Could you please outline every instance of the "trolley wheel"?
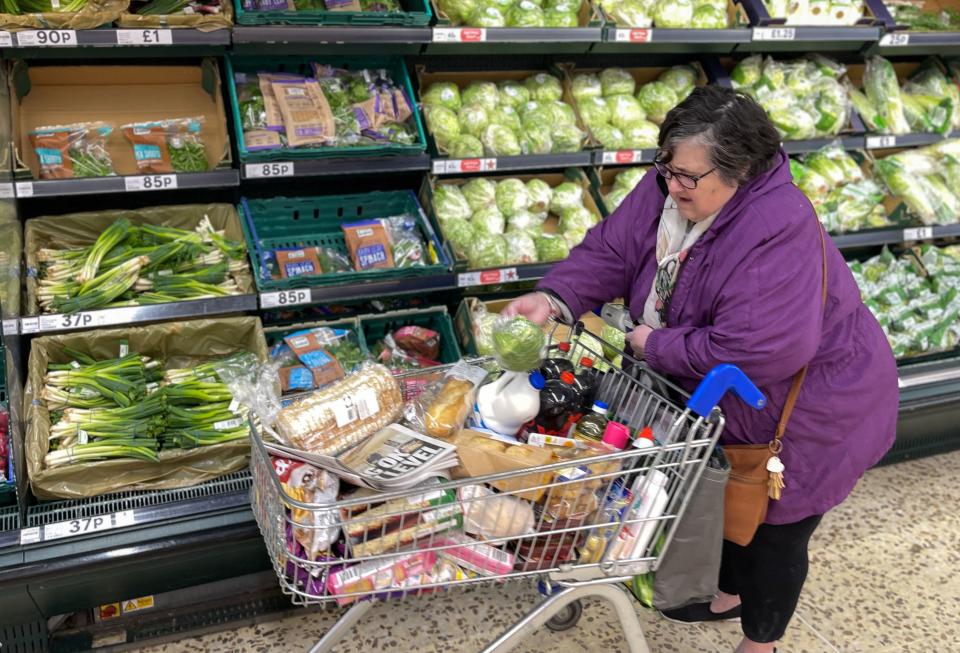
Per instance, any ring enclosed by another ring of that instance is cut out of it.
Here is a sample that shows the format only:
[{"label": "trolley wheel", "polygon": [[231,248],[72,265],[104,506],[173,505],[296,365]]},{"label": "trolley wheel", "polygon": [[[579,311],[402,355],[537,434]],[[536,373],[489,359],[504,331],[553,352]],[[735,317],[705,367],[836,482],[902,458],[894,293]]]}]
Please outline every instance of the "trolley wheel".
[{"label": "trolley wheel", "polygon": [[582,615],[583,609],[581,601],[577,600],[569,603],[558,613],[544,624],[551,630],[557,632],[564,631],[576,626]]}]

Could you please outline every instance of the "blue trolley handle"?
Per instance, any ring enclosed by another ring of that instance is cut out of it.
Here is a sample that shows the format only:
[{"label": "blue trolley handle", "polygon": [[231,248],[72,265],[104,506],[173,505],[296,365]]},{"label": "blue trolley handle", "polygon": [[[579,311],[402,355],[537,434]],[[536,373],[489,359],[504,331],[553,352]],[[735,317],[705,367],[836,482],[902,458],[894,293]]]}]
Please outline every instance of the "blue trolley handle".
[{"label": "blue trolley handle", "polygon": [[722,364],[713,368],[704,378],[692,394],[687,403],[688,409],[702,417],[707,417],[727,392],[732,390],[747,404],[758,411],[766,406],[766,398],[747,376],[736,366],[732,364]]}]

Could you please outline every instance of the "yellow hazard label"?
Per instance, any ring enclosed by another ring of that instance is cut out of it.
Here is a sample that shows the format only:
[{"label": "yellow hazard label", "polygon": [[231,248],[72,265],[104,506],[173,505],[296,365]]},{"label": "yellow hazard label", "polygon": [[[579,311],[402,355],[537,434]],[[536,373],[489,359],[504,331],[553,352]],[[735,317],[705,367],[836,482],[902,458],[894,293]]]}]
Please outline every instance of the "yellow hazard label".
[{"label": "yellow hazard label", "polygon": [[155,604],[153,595],[122,601],[122,612],[127,613],[145,609],[153,608]]},{"label": "yellow hazard label", "polygon": [[111,603],[99,606],[99,620],[106,620],[119,617],[121,613],[121,607],[119,602]]}]

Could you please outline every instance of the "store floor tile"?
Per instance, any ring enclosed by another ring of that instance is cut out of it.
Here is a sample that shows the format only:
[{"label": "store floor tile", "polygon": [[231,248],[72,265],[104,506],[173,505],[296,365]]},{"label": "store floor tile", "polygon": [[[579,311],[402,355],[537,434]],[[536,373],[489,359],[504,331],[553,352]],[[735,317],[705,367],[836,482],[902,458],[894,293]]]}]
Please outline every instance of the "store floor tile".
[{"label": "store floor tile", "polygon": [[[827,515],[811,542],[811,569],[796,615],[778,649],[780,653],[953,653],[960,650],[960,512],[957,508],[960,451],[869,471],[847,502]],[[539,601],[536,589],[529,580],[497,586],[475,587],[442,595],[376,605],[357,630],[346,637],[336,653],[355,653],[378,650],[411,653],[469,652],[480,650]],[[334,621],[335,612],[315,612],[143,649],[141,653],[302,651],[308,649]],[[575,651],[625,652],[624,636],[611,610],[601,601],[588,601],[578,626],[561,634],[542,629],[527,637],[516,653],[563,653]],[[654,612],[637,608],[652,653],[731,653],[741,637],[737,623],[684,626],[665,621]]]}]

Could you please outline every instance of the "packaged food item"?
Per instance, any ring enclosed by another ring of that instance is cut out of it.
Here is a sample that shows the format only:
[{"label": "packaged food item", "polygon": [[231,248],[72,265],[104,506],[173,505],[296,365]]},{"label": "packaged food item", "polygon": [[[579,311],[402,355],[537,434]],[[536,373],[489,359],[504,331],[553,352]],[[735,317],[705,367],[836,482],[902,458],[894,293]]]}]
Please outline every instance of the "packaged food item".
[{"label": "packaged food item", "polygon": [[568,433],[571,422],[579,413],[582,398],[573,385],[575,378],[573,372],[562,372],[559,379],[548,379],[540,393],[540,410],[534,421],[537,430],[542,433],[564,435]]},{"label": "packaged food item", "polygon": [[281,148],[283,144],[281,137],[279,133],[267,130],[250,130],[243,133],[244,145],[247,150],[253,152]]},{"label": "packaged food item", "polygon": [[[282,458],[272,457],[271,461],[285,494],[292,499],[305,503],[316,503],[335,502],[339,491],[339,480],[335,475],[303,462]],[[316,560],[321,553],[329,551],[338,538],[340,520],[336,510],[305,510],[290,506],[290,519],[293,524],[294,539],[301,544],[311,560]]]},{"label": "packaged food item", "polygon": [[393,339],[399,347],[410,353],[414,353],[428,359],[437,360],[440,354],[441,337],[438,332],[427,328],[414,325],[408,325],[400,328],[393,332]]},{"label": "packaged food item", "polygon": [[113,129],[113,125],[103,122],[94,122],[57,126],[42,127],[30,132],[30,139],[39,163],[39,178],[44,179],[57,179],[108,176],[115,175],[110,155],[106,148],[106,141]]},{"label": "packaged food item", "polygon": [[316,388],[312,371],[308,368],[302,365],[281,367],[278,372],[283,392],[295,392],[311,390]]},{"label": "packaged food item", "polygon": [[127,124],[122,127],[124,133],[134,148],[134,155],[140,172],[151,174],[167,174],[177,172],[196,172],[208,170],[209,166],[200,132],[204,117],[195,117],[149,122]]},{"label": "packaged food item", "polygon": [[515,563],[515,556],[511,553],[479,541],[461,532],[452,531],[432,540],[431,547],[437,547],[436,552],[441,558],[446,558],[456,563],[458,567],[482,576],[493,576],[506,575],[512,571]]},{"label": "packaged food item", "polygon": [[569,359],[569,355],[571,347],[569,342],[562,342],[557,345],[557,349],[544,361],[540,369],[542,375],[544,376],[545,380],[558,379],[563,372],[574,372],[574,365]]},{"label": "packaged food item", "polygon": [[399,417],[404,404],[399,383],[385,366],[368,362],[360,366],[356,373],[328,387],[313,393],[283,408],[278,412],[275,424],[276,433],[290,445],[306,451],[329,455],[336,455],[356,445],[393,422]]},{"label": "packaged food item", "polygon": [[354,267],[358,271],[364,271],[374,269],[394,268],[394,264],[390,242],[382,223],[378,219],[358,222],[344,223],[342,227],[345,239]]},{"label": "packaged food item", "polygon": [[[454,440],[461,465],[452,470],[453,478],[481,477],[493,474],[536,468],[553,462],[551,453],[540,448],[502,440],[493,435],[470,429],[464,429],[458,433]],[[538,501],[543,495],[553,476],[552,472],[532,472],[495,481],[490,484],[501,492],[509,492],[512,496],[531,501]]]},{"label": "packaged food item", "polygon": [[[390,500],[364,510],[364,506],[341,509],[341,517],[344,525],[343,529],[348,538],[363,538],[368,532],[377,532],[387,528],[396,527],[402,528],[418,521],[421,512],[431,508],[456,503],[456,493],[452,490],[442,490],[436,487],[440,483],[435,478],[418,485],[424,489],[422,493]],[[375,501],[376,492],[372,490],[361,490],[350,497],[354,499],[369,495]]]},{"label": "packaged food item", "polygon": [[272,82],[273,92],[282,116],[284,130],[288,146],[294,147],[323,145],[334,136],[335,125],[332,113],[325,97],[315,79],[306,79],[302,81],[285,80]]},{"label": "packaged food item", "polygon": [[496,494],[487,487],[480,485],[468,485],[459,488],[458,495],[463,511],[464,522],[463,527],[466,532],[490,539],[516,537],[531,533],[535,520],[532,505],[528,502],[506,494]]},{"label": "packaged food item", "polygon": [[555,473],[554,481],[556,485],[549,491],[543,506],[544,513],[553,520],[576,518],[584,518],[597,509],[599,503],[595,492],[605,483],[611,482],[600,479],[590,479],[594,474],[594,470],[586,466],[578,466],[561,470]]},{"label": "packaged food item", "polygon": [[535,510],[536,533],[533,537],[520,539],[517,545],[517,556],[516,569],[520,571],[545,570],[553,568],[562,563],[573,561],[577,557],[576,549],[584,541],[586,529],[581,529],[587,522],[587,516],[570,518],[555,519],[543,513],[539,505]]},{"label": "packaged food item", "polygon": [[291,278],[299,276],[321,275],[323,271],[318,257],[317,248],[312,247],[275,250],[276,261],[282,278]]},{"label": "packaged food item", "polygon": [[[436,554],[431,551],[412,551],[401,555],[369,560],[353,566],[331,573],[327,582],[327,591],[336,597],[338,605],[347,605],[361,598],[363,593],[372,593],[385,590],[416,587],[421,579],[428,576],[436,561]],[[357,596],[342,596],[355,593]]]},{"label": "packaged food item", "polygon": [[234,74],[234,83],[236,89],[242,130],[246,133],[258,130],[267,130],[267,119],[264,101],[264,93],[260,86],[260,77],[255,74],[248,74],[240,72]]},{"label": "packaged food item", "polygon": [[381,220],[387,232],[390,241],[392,255],[395,267],[401,268],[425,266],[427,262],[427,253],[423,241],[420,237],[416,219],[411,215],[387,217]]},{"label": "packaged food item", "polygon": [[463,528],[463,510],[459,504],[453,503],[440,506],[434,509],[417,513],[388,531],[383,530],[364,533],[368,536],[354,543],[348,543],[351,556],[357,558],[382,554],[405,546],[420,539],[455,528]]},{"label": "packaged food item", "polygon": [[600,442],[603,438],[604,432],[609,421],[607,417],[608,407],[606,403],[599,401],[593,403],[591,412],[585,415],[576,423],[572,434],[574,438],[594,442]]},{"label": "packaged food item", "polygon": [[284,341],[303,364],[311,371],[315,387],[320,388],[343,378],[345,374],[338,360],[327,351],[317,332],[310,330],[296,332],[285,337]]},{"label": "packaged food item", "polygon": [[459,431],[473,408],[475,390],[488,374],[485,369],[460,361],[446,371],[441,379],[431,384],[425,389],[417,400],[411,403],[405,417],[414,429],[433,437],[449,438]]},{"label": "packaged food item", "polygon": [[280,133],[284,132],[284,121],[282,112],[274,90],[273,83],[282,81],[297,82],[304,82],[305,78],[297,75],[277,73],[259,73],[258,78],[259,87],[263,98],[264,128],[268,130]]}]

